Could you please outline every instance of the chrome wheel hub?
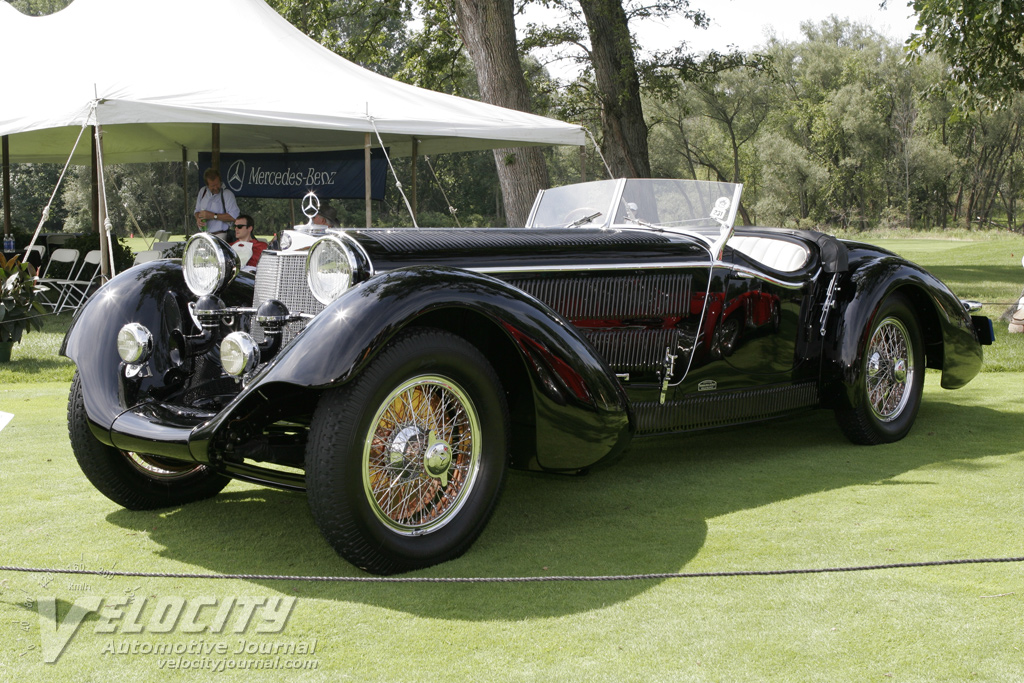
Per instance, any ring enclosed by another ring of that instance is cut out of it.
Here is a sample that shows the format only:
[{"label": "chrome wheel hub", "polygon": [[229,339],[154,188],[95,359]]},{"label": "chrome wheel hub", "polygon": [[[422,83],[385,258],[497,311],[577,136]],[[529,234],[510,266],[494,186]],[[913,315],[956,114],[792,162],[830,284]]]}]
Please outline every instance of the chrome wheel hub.
[{"label": "chrome wheel hub", "polygon": [[439,480],[442,487],[447,486],[449,473],[452,463],[451,447],[445,442],[438,439],[435,432],[430,432],[428,446],[423,458],[425,472],[430,477]]}]

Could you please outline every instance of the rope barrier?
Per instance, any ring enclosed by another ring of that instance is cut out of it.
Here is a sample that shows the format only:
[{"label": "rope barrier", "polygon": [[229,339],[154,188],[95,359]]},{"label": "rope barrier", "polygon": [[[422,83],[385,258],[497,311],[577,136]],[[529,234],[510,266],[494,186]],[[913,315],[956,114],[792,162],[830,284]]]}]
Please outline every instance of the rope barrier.
[{"label": "rope barrier", "polygon": [[173,573],[49,568],[10,566],[0,566],[0,571],[9,572],[153,578],[227,580],[323,582],[342,583],[526,583],[549,582],[593,582],[742,577],[799,575],[858,572],[963,565],[1024,562],[1024,557],[1007,557],[911,562],[860,566],[767,570],[745,570],[710,572],[678,572],[591,576],[586,575],[497,577],[391,577],[369,576],[323,576],[256,574],[225,574]]}]

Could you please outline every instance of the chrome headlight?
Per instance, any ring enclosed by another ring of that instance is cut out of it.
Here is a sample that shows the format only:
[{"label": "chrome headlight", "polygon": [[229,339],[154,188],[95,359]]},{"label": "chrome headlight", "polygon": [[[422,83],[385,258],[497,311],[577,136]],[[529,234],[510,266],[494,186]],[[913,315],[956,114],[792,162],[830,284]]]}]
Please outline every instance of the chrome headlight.
[{"label": "chrome headlight", "polygon": [[122,360],[130,364],[137,364],[146,361],[152,352],[153,344],[152,335],[148,329],[139,323],[129,323],[122,327],[117,336],[117,345],[118,353]]},{"label": "chrome headlight", "polygon": [[240,260],[234,250],[221,239],[205,233],[199,233],[190,238],[184,250],[183,263],[185,281],[190,290],[197,296],[205,296],[219,291],[234,279],[241,267]]},{"label": "chrome headlight", "polygon": [[329,304],[343,294],[354,282],[357,274],[358,264],[352,250],[338,236],[327,236],[317,241],[310,249],[306,263],[308,284],[314,297],[323,304]]},{"label": "chrome headlight", "polygon": [[227,335],[223,340],[220,347],[221,364],[225,372],[232,376],[238,377],[247,372],[251,372],[260,362],[259,346],[251,336],[243,332],[234,332]]}]

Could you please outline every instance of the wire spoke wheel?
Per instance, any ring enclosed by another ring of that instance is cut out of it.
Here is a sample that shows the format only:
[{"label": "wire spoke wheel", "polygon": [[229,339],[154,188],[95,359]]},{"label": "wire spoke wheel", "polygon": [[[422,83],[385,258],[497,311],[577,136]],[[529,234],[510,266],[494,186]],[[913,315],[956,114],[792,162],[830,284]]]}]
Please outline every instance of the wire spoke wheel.
[{"label": "wire spoke wheel", "polygon": [[907,329],[898,318],[890,317],[883,320],[876,329],[868,345],[866,355],[866,387],[870,408],[879,420],[890,422],[901,414],[909,401],[910,395],[909,387],[913,384],[915,372],[913,350]]},{"label": "wire spoke wheel", "polygon": [[93,433],[85,407],[81,375],[77,371],[73,377],[68,404],[68,425],[70,442],[76,459],[84,474],[97,489],[111,500],[128,509],[139,510],[172,507],[215,496],[230,480],[202,463],[122,450],[100,442]]},{"label": "wire spoke wheel", "polygon": [[120,451],[130,464],[141,473],[151,477],[166,480],[171,480],[184,478],[196,472],[207,469],[203,464],[192,464],[151,455],[129,451]]},{"label": "wire spoke wheel", "polygon": [[868,445],[896,442],[907,435],[913,425],[920,405],[923,387],[925,361],[923,336],[911,302],[903,293],[896,292],[883,301],[876,313],[876,322],[869,328],[855,378],[848,386],[844,405],[836,407],[836,417],[845,435],[854,443]]},{"label": "wire spoke wheel", "polygon": [[321,395],[312,421],[306,456],[306,479],[310,510],[324,536],[336,551],[355,565],[375,574],[390,574],[429,566],[461,556],[482,532],[499,498],[509,457],[510,412],[499,377],[482,352],[466,340],[438,328],[413,328],[398,334],[356,378]]},{"label": "wire spoke wheel", "polygon": [[372,422],[372,431],[367,437],[363,453],[364,490],[378,518],[398,533],[421,534],[440,528],[457,512],[473,487],[479,466],[480,441],[480,421],[473,403],[464,390],[451,380],[440,376],[422,376],[411,379],[395,388],[382,404]]}]

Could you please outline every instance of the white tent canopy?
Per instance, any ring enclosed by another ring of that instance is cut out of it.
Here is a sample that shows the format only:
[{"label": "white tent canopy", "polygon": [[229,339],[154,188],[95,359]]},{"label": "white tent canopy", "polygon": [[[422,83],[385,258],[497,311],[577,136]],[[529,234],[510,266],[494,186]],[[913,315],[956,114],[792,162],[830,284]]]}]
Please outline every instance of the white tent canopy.
[{"label": "white tent canopy", "polygon": [[[378,133],[393,155],[408,155],[416,138],[420,155],[527,145],[584,144],[584,130],[579,126],[419,88],[383,77],[344,60],[295,29],[262,0],[75,0],[68,8],[46,17],[27,17],[0,1],[0,63],[7,65],[0,86],[0,134],[9,136],[11,162],[65,162],[83,125],[102,125],[105,162],[181,161],[184,149],[190,161],[211,148],[211,123],[221,124],[220,149],[227,152],[291,152],[363,148],[366,133],[372,133],[375,146]],[[89,145],[80,145],[72,162],[89,164]]]}]

